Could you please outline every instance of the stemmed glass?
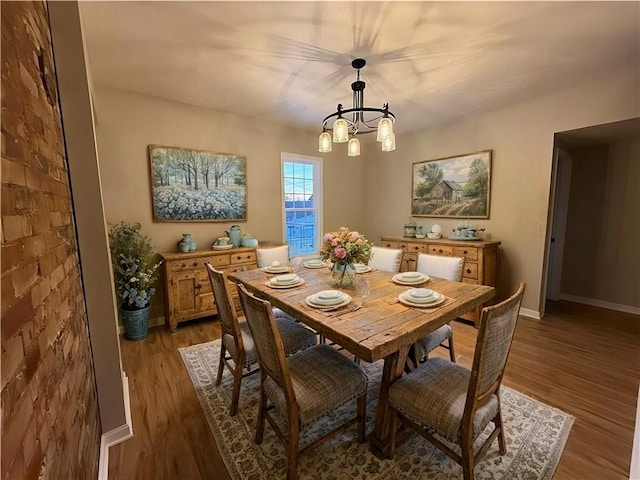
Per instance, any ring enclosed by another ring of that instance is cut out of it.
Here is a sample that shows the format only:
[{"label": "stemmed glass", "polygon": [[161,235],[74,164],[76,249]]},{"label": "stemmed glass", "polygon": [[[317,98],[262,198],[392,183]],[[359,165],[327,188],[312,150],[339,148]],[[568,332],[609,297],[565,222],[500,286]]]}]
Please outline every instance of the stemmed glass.
[{"label": "stemmed glass", "polygon": [[303,258],[300,256],[295,256],[290,259],[290,265],[292,272],[293,273],[298,274],[300,270],[301,266],[303,262]]},{"label": "stemmed glass", "polygon": [[360,278],[356,285],[356,290],[361,300],[360,305],[361,307],[364,306],[365,300],[369,296],[370,292],[370,281],[366,278]]}]

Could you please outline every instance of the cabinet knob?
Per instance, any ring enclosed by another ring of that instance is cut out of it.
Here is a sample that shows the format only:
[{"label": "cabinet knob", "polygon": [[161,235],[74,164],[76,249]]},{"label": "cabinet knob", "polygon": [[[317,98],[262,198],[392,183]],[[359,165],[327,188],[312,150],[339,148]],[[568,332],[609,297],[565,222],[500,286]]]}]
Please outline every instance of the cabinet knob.
[{"label": "cabinet knob", "polygon": [[182,265],[182,268],[185,268],[186,266],[186,265],[184,262]]},{"label": "cabinet knob", "polygon": [[469,253],[465,250],[462,252],[465,254]]},{"label": "cabinet knob", "polygon": [[196,267],[198,264],[198,262],[193,262],[193,266]]},{"label": "cabinet knob", "polygon": [[471,269],[467,268],[466,271],[466,273],[470,274],[471,273]]},{"label": "cabinet knob", "polygon": [[443,253],[443,250],[441,249],[437,252],[442,253]]}]

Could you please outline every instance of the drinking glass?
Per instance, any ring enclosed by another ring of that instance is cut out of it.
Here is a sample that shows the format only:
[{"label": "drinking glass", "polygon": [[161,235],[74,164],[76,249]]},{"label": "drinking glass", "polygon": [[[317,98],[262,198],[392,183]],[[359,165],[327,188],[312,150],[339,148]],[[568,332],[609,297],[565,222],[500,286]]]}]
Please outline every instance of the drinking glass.
[{"label": "drinking glass", "polygon": [[293,273],[298,274],[300,271],[301,266],[303,262],[303,258],[300,256],[295,256],[290,259],[290,264],[292,272]]},{"label": "drinking glass", "polygon": [[370,292],[370,281],[366,278],[360,278],[356,285],[356,290],[361,300],[361,306],[364,306],[365,300],[369,296]]}]

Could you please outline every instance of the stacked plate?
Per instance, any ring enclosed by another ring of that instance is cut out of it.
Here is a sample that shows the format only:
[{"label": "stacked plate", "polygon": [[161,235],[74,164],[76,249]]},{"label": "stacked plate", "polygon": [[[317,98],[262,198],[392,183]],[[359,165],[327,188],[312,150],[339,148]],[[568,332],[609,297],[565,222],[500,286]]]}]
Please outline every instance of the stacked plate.
[{"label": "stacked plate", "polygon": [[304,267],[313,269],[318,268],[322,268],[326,266],[326,265],[323,260],[319,259],[311,259],[303,263]]},{"label": "stacked plate", "polygon": [[410,306],[425,307],[433,307],[439,305],[445,301],[445,296],[442,294],[433,290],[422,288],[412,288],[400,294],[398,298],[400,302]]},{"label": "stacked plate", "polygon": [[423,283],[429,280],[428,276],[419,272],[409,271],[394,275],[392,279],[394,282],[403,285],[418,285]]},{"label": "stacked plate", "polygon": [[373,269],[367,265],[360,263],[355,263],[354,266],[356,273],[357,274],[370,272]]},{"label": "stacked plate", "polygon": [[276,274],[282,273],[286,273],[290,272],[290,269],[288,265],[284,265],[279,262],[275,261],[272,264],[262,269],[266,272]]},{"label": "stacked plate", "polygon": [[295,274],[287,274],[283,275],[280,275],[269,280],[267,283],[270,287],[275,288],[289,288],[294,287],[300,285],[304,283],[304,279]]},{"label": "stacked plate", "polygon": [[348,304],[351,300],[351,296],[343,292],[336,290],[324,290],[309,296],[305,300],[306,304],[315,308],[336,308]]}]

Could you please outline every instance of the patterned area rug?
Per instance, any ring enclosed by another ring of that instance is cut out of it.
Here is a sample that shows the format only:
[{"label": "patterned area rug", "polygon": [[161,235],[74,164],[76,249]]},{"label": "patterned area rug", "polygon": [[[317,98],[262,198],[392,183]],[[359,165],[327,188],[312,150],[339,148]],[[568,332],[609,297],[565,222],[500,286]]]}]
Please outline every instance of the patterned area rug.
[{"label": "patterned area rug", "polygon": [[[244,378],[241,389],[239,413],[234,419],[228,415],[233,378],[226,369],[220,387],[215,386],[220,344],[220,340],[179,349],[213,434],[232,479],[283,479],[286,472],[286,458],[283,446],[267,422],[265,427],[264,442],[257,446],[254,442],[259,393],[259,374]],[[507,449],[506,455],[499,456],[497,439],[493,442],[482,462],[475,469],[475,480],[503,480],[512,479],[547,480],[552,478],[574,420],[571,416],[504,386],[502,386],[502,399]],[[301,479],[412,479],[462,479],[462,468],[420,436],[414,434],[398,447],[393,460],[380,460],[369,451],[368,442],[359,445],[354,426],[300,457],[299,474]],[[368,434],[373,430],[382,362],[371,364],[363,362],[369,381],[367,416]],[[325,421],[320,421],[304,430],[300,443],[302,447],[333,427],[341,417],[354,415],[355,406],[348,405],[336,411]]]}]

